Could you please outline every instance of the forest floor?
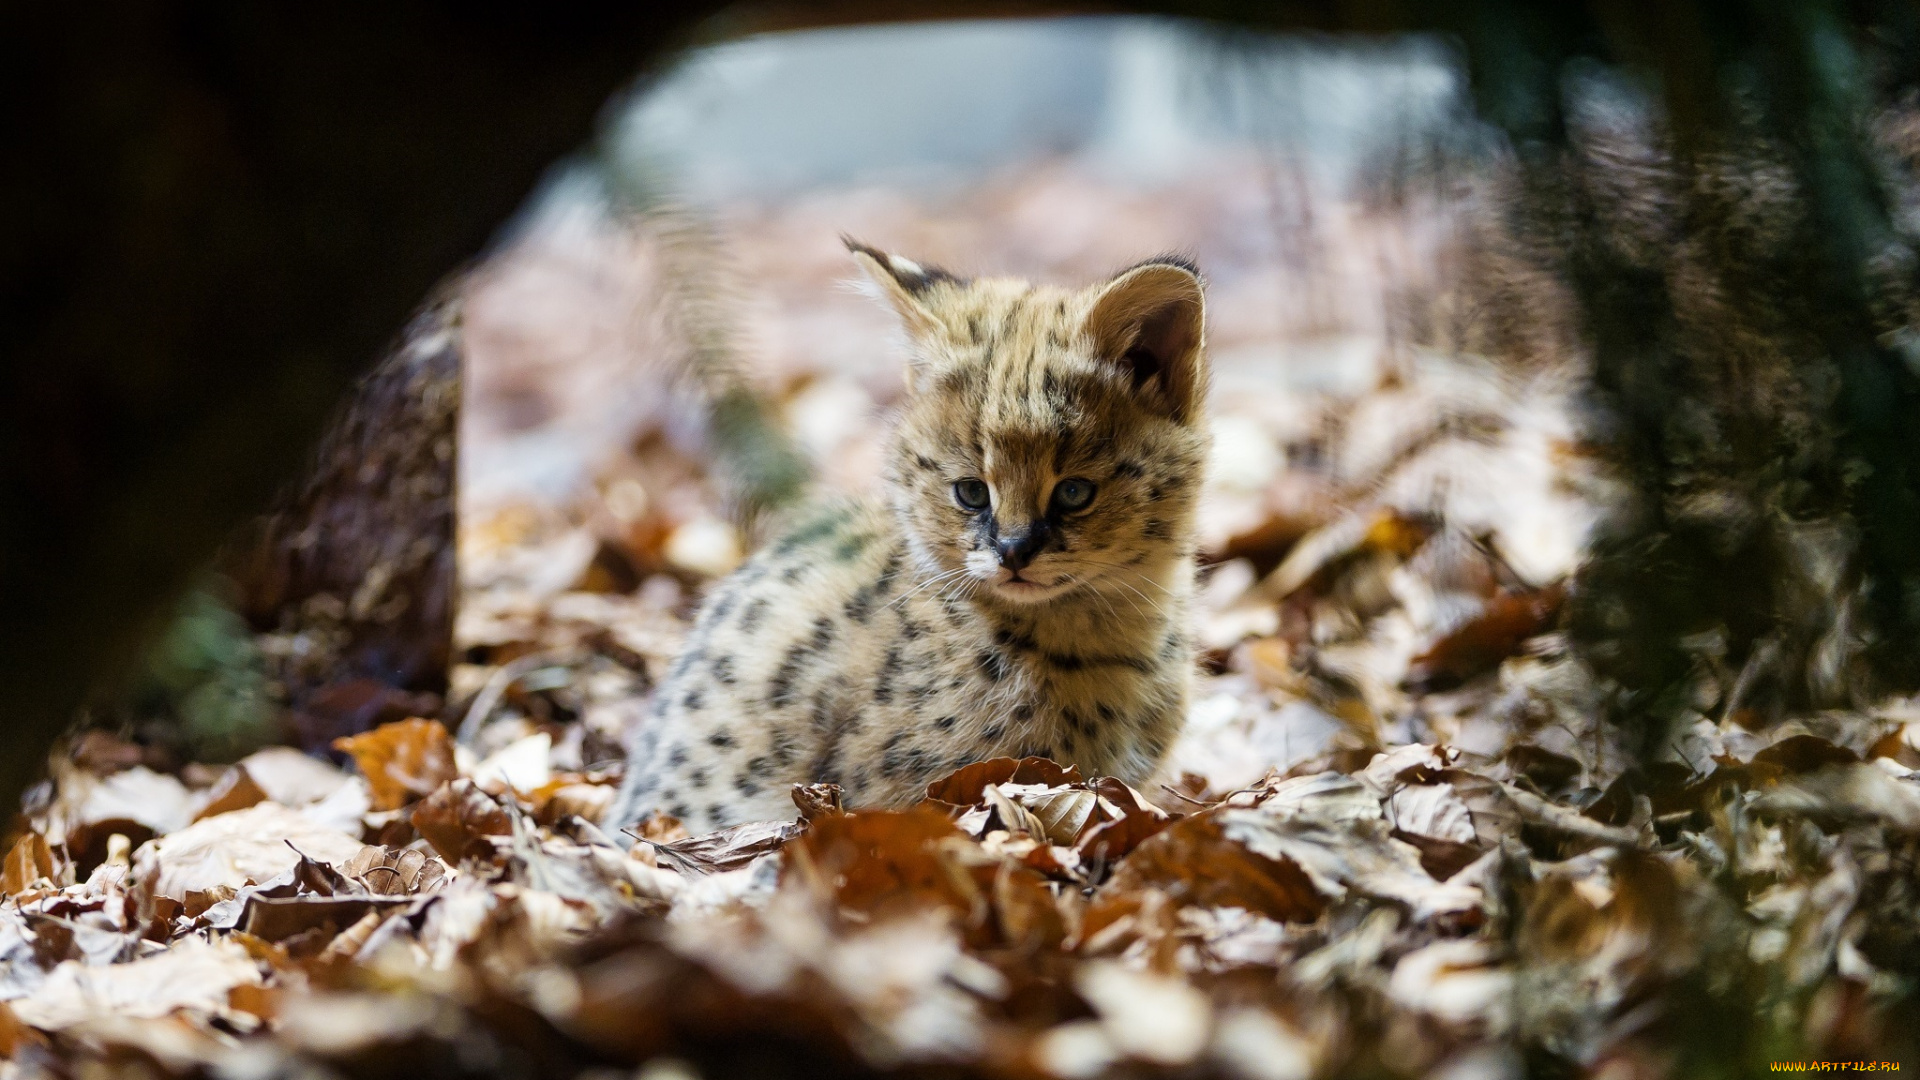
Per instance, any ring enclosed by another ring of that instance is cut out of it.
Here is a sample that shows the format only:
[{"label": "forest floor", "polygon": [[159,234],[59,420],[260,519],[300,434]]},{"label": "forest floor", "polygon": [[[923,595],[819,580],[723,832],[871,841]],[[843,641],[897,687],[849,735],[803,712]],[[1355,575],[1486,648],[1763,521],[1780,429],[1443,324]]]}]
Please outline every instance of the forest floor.
[{"label": "forest floor", "polygon": [[1783,718],[1725,706],[1712,671],[1666,747],[1640,759],[1602,718],[1606,696],[1557,631],[1568,580],[1609,489],[1582,447],[1567,368],[1441,348],[1430,325],[1446,294],[1426,271],[1459,241],[1446,206],[1384,208],[1289,196],[1270,169],[1242,161],[1169,192],[1114,192],[1062,166],[1022,172],[937,213],[892,193],[846,193],[722,218],[742,329],[738,348],[830,488],[876,484],[881,411],[900,392],[886,312],[845,290],[839,231],[964,268],[1085,279],[1161,247],[1193,248],[1211,276],[1217,455],[1203,515],[1202,672],[1187,729],[1158,779],[1139,790],[1037,759],[979,762],[931,785],[920,806],[892,813],[844,807],[831,787],[796,789],[796,818],[692,837],[668,818],[619,836],[597,826],[621,777],[621,747],[684,634],[701,590],[752,543],[734,526],[674,379],[674,327],[646,302],[661,271],[645,235],[557,213],[476,273],[467,287],[459,657],[446,710],[343,741],[345,766],[275,747],[228,765],[162,763],[147,749],[96,731],[63,751],[0,875],[0,1075],[293,1077],[918,1075],[1315,1077],[1319,1076],[1748,1075],[1779,1061],[1898,1062],[1914,1038],[1905,1010],[1920,937],[1920,712],[1909,702]]}]

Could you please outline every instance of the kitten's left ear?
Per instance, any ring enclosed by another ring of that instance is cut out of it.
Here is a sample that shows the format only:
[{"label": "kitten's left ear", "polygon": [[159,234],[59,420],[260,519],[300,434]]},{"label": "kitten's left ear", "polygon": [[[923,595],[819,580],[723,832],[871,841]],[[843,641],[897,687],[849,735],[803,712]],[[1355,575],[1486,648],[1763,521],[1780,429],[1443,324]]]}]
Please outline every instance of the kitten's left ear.
[{"label": "kitten's left ear", "polygon": [[900,256],[887,253],[842,235],[842,241],[853,254],[868,276],[881,290],[903,321],[909,334],[917,338],[931,337],[941,330],[941,323],[924,301],[927,293],[939,284],[963,284],[958,278],[945,270],[920,264]]},{"label": "kitten's left ear", "polygon": [[1093,340],[1097,356],[1126,370],[1136,389],[1156,403],[1174,419],[1185,424],[1194,418],[1206,386],[1203,285],[1195,266],[1183,257],[1169,256],[1145,262],[1122,272],[1100,290],[1085,320],[1084,330]]}]

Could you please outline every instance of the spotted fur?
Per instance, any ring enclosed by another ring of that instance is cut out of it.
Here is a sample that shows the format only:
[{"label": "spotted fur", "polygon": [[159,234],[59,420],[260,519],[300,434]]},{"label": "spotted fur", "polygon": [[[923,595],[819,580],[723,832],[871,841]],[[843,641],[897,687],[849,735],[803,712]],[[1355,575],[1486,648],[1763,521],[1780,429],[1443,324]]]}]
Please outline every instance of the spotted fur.
[{"label": "spotted fur", "polygon": [[1191,264],[1177,257],[1149,260],[1089,289],[1068,290],[1003,279],[969,280],[849,241],[849,248],[904,321],[911,345],[907,399],[893,438],[886,499],[821,507],[715,589],[632,748],[629,776],[611,817],[622,824],[659,809],[697,830],[792,815],[791,784],[831,780],[854,805],[898,806],[917,800],[929,780],[977,759],[1032,753],[1139,784],[1154,771],[1183,722],[1194,663],[1188,616],[1194,561],[1193,520],[1208,443],[1203,413],[1206,376],[1201,282]]}]

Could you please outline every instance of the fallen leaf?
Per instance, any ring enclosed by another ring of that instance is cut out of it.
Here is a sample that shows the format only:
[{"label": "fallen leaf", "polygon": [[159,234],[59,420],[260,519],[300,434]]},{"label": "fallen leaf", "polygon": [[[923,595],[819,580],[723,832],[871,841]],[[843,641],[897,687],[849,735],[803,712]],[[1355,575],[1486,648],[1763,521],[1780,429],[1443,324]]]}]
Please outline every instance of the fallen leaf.
[{"label": "fallen leaf", "polygon": [[1215,813],[1209,812],[1180,819],[1138,845],[1118,866],[1111,878],[1098,890],[1081,935],[1090,936],[1112,918],[1114,902],[1146,889],[1159,890],[1179,904],[1242,908],[1281,922],[1305,922],[1317,918],[1326,905],[1323,897],[1300,867],[1289,860],[1269,858],[1226,836]]},{"label": "fallen leaf", "polygon": [[739,825],[708,834],[655,845],[655,851],[663,863],[691,873],[706,874],[738,869],[767,854],[773,853],[804,830],[804,826],[794,822],[759,822]]},{"label": "fallen leaf", "polygon": [[1495,668],[1517,652],[1522,642],[1548,631],[1555,624],[1565,597],[1564,587],[1556,584],[1530,593],[1502,593],[1489,600],[1483,613],[1437,640],[1432,647],[1412,659],[1403,683],[1410,687],[1425,690],[1447,690]]},{"label": "fallen leaf", "polygon": [[158,1018],[186,1010],[206,1019],[222,1015],[228,1010],[228,996],[233,987],[261,983],[260,970],[245,950],[238,945],[189,938],[158,954],[131,962],[95,967],[70,960],[59,965],[33,994],[10,1003],[16,1018],[40,1030],[55,1031],[104,1016]]},{"label": "fallen leaf", "polygon": [[265,793],[270,800],[291,808],[299,808],[326,798],[349,781],[348,775],[329,764],[290,747],[267,747],[241,760],[238,765]]},{"label": "fallen leaf", "polygon": [[386,848],[368,844],[338,868],[341,873],[364,886],[368,893],[379,896],[409,896],[431,891],[444,881],[449,871],[446,863],[416,848]]},{"label": "fallen leaf", "polygon": [[1111,961],[1091,961],[1078,968],[1075,987],[1098,1012],[1107,1038],[1124,1055],[1163,1066],[1181,1066],[1193,1061],[1207,1045],[1212,1027],[1212,1008],[1208,998],[1181,978],[1134,970]]},{"label": "fallen leaf", "polygon": [[183,901],[190,892],[207,893],[220,888],[237,889],[246,884],[264,882],[296,867],[304,855],[336,866],[356,856],[363,844],[356,838],[318,824],[298,812],[268,801],[247,808],[208,818],[146,844],[134,852],[132,878],[145,895]]},{"label": "fallen leaf", "polygon": [[252,778],[243,766],[236,766],[227,770],[215,784],[204,796],[206,800],[194,816],[195,821],[256,805],[268,798],[265,792]]},{"label": "fallen leaf", "polygon": [[1075,765],[1062,766],[1046,758],[1029,757],[1021,759],[996,758],[968,765],[929,784],[925,799],[955,809],[964,809],[980,802],[988,785],[1010,783],[1040,785],[1054,787],[1081,783],[1081,778]]},{"label": "fallen leaf", "polygon": [[463,778],[444,785],[412,808],[411,821],[420,834],[448,864],[457,865],[468,859],[491,860],[497,849],[488,838],[511,836],[512,822],[505,809],[472,781]]},{"label": "fallen leaf", "polygon": [[396,810],[428,795],[458,775],[450,737],[439,721],[415,718],[386,724],[365,733],[333,740],[334,748],[350,754],[369,784],[374,810]]},{"label": "fallen leaf", "polygon": [[36,831],[28,831],[19,838],[8,852],[0,869],[0,896],[18,895],[37,882],[57,887],[61,869],[44,837]]}]

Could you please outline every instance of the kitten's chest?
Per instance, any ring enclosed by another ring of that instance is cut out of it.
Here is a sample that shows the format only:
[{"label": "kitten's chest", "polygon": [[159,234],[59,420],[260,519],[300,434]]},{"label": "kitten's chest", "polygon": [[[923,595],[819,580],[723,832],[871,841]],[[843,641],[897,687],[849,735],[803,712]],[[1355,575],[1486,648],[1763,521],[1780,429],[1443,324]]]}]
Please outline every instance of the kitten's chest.
[{"label": "kitten's chest", "polygon": [[1000,621],[941,610],[940,631],[927,646],[938,658],[940,693],[918,697],[915,724],[946,735],[955,760],[1003,756],[1042,756],[1079,765],[1084,773],[1143,779],[1178,729],[1185,708],[1187,666],[1179,661],[1180,637],[1161,624],[1109,627],[1101,634],[1091,628]]}]

